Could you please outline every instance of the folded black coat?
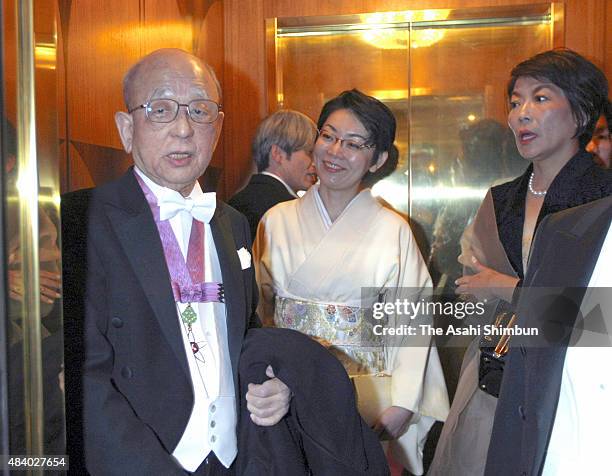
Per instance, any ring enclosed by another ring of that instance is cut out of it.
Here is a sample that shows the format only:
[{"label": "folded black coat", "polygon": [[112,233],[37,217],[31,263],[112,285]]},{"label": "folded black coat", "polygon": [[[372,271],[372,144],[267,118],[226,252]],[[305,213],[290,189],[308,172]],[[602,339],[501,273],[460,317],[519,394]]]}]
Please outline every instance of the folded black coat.
[{"label": "folded black coat", "polygon": [[322,346],[310,338],[298,332],[286,329],[265,328],[249,330],[243,344],[239,368],[240,389],[242,396],[246,393],[249,382],[260,383],[266,380],[265,370],[268,365],[272,366],[277,377],[288,385],[293,394],[289,412],[279,423],[271,427],[261,427],[254,424],[250,419],[245,400],[241,401],[239,432],[239,451],[237,461],[237,474],[241,476],[311,475],[318,476],[328,476],[389,475],[389,469],[381,446],[376,436],[361,418],[357,410],[352,383],[340,362]]}]

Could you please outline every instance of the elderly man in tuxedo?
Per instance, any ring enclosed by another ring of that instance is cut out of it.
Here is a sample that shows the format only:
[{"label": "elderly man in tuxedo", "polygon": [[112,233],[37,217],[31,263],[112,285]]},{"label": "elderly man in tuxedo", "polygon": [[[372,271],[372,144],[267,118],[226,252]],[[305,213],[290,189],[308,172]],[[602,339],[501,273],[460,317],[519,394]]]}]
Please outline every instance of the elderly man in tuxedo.
[{"label": "elderly man in tuxedo", "polygon": [[609,466],[609,441],[601,435],[612,425],[612,375],[609,370],[612,353],[609,319],[612,315],[611,303],[612,273],[610,266],[612,259],[612,195],[584,205],[553,214],[543,220],[537,235],[517,312],[520,325],[527,327],[535,326],[540,332],[538,337],[516,339],[510,351],[497,407],[485,475],[549,475],[604,474]]},{"label": "elderly man in tuxedo", "polygon": [[[115,120],[125,150],[132,155],[135,165],[124,176],[81,196],[89,205],[73,195],[66,203],[79,204],[88,219],[86,243],[75,241],[75,252],[87,250],[86,286],[84,290],[84,354],[82,372],[83,438],[87,469],[91,474],[114,475],[234,475],[233,462],[237,453],[238,358],[246,329],[260,325],[255,311],[257,294],[251,262],[248,223],[240,214],[215,198],[215,193],[203,193],[197,180],[207,168],[222,128],[221,89],[211,68],[194,56],[177,49],[160,49],[143,58],[128,71],[123,82],[126,111],[116,113]],[[286,414],[289,404],[290,390],[267,369],[268,380],[259,385],[250,385],[246,397],[253,422],[272,426]]]}]

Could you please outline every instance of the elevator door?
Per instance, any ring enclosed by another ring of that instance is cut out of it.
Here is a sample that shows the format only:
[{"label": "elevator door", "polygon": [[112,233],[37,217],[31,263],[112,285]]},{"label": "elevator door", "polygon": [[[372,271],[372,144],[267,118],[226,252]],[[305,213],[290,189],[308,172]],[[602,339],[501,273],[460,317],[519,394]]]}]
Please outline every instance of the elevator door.
[{"label": "elevator door", "polygon": [[[59,204],[59,145],[57,99],[58,72],[57,67],[56,2],[49,0],[3,0],[1,14],[2,54],[1,58],[2,86],[2,224],[2,298],[0,341],[0,455],[20,456],[65,455],[63,344]],[[32,474],[41,474],[47,462],[34,458],[11,458],[4,456],[1,471],[27,470]],[[67,461],[61,457],[49,462],[55,470],[65,468]]]}]

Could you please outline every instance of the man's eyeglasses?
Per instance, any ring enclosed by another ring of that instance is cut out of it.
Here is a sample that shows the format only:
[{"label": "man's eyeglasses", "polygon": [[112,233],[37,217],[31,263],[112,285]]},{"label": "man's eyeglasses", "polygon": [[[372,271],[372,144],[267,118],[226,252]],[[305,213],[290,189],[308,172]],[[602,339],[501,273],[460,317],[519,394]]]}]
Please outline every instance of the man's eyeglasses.
[{"label": "man's eyeglasses", "polygon": [[221,109],[221,105],[211,100],[204,99],[200,99],[192,101],[187,104],[182,104],[172,99],[156,99],[135,107],[127,112],[132,113],[138,109],[144,109],[146,117],[151,121],[157,123],[169,123],[175,120],[181,106],[187,107],[189,117],[195,122],[204,124],[213,123],[218,117]]},{"label": "man's eyeglasses", "polygon": [[348,153],[355,153],[360,151],[366,149],[374,148],[376,145],[352,139],[344,139],[340,138],[329,132],[325,130],[320,130],[318,134],[317,140],[330,147],[339,142],[341,148],[343,152]]}]

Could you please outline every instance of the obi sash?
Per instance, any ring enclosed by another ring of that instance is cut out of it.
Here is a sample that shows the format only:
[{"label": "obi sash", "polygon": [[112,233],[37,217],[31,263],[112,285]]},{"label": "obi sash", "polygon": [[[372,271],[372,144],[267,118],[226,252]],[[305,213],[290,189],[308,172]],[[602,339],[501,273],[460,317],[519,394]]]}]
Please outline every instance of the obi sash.
[{"label": "obi sash", "polygon": [[349,375],[377,374],[385,371],[386,365],[383,336],[379,336],[374,333],[372,319],[367,318],[367,309],[336,304],[330,304],[300,300],[276,296],[275,305],[274,322],[277,327],[293,329],[313,337],[330,350],[343,364]]}]

